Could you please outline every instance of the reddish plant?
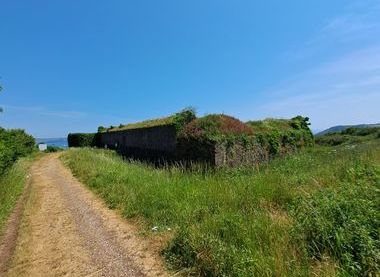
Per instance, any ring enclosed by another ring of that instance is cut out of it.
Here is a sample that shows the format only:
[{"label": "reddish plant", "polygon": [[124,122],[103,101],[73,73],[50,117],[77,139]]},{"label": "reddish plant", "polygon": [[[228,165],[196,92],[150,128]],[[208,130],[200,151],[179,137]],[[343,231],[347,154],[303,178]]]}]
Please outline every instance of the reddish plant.
[{"label": "reddish plant", "polygon": [[196,119],[187,124],[179,136],[185,137],[202,138],[216,138],[224,136],[248,135],[252,135],[252,129],[248,126],[239,120],[233,117],[227,115],[219,114],[215,114],[211,115],[208,115],[204,117]]}]

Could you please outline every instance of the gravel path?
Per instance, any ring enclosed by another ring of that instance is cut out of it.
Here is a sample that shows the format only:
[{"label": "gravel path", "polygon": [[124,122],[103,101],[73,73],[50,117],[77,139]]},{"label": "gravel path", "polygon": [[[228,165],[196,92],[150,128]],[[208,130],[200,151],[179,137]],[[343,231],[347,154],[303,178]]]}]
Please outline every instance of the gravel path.
[{"label": "gravel path", "polygon": [[117,213],[106,208],[104,204],[72,176],[70,172],[61,164],[57,154],[46,155],[32,166],[30,192],[22,219],[16,246],[10,265],[5,274],[7,276],[167,276],[161,259],[155,251],[150,249],[149,243],[138,236],[138,230],[120,217]]}]

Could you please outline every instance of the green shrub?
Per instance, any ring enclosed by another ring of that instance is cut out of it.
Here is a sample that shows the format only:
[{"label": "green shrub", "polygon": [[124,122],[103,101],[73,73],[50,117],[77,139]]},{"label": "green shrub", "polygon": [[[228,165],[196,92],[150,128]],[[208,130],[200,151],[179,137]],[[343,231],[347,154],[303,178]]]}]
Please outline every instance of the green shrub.
[{"label": "green shrub", "polygon": [[320,145],[333,146],[337,146],[349,141],[349,137],[338,134],[328,134],[330,135],[321,136],[316,138],[316,143]]},{"label": "green shrub", "polygon": [[5,224],[18,200],[23,191],[24,186],[26,181],[28,171],[34,159],[33,154],[25,158],[21,158],[17,161],[4,172],[0,177],[0,238],[3,232]]},{"label": "green shrub", "polygon": [[179,132],[183,129],[185,125],[196,119],[196,113],[194,109],[192,108],[187,108],[183,110],[182,111],[175,114],[172,119],[173,120],[173,124],[175,127],[177,132]]},{"label": "green shrub", "polygon": [[55,146],[47,146],[47,148],[44,152],[48,153],[59,152],[64,150],[63,148]]},{"label": "green shrub", "polygon": [[96,133],[70,133],[68,136],[68,143],[69,147],[94,147],[99,145],[99,135]]},{"label": "green shrub", "polygon": [[252,128],[253,134],[263,146],[266,146],[270,154],[274,155],[282,152],[286,152],[290,149],[299,148],[305,146],[310,146],[314,144],[314,137],[309,127],[310,123],[308,117],[297,116],[289,120],[287,119],[267,119],[259,121],[248,121],[247,124]]},{"label": "green shrub", "polygon": [[379,211],[380,203],[380,174],[375,168],[360,163],[348,170],[348,177],[338,187],[323,189],[309,197],[300,199],[295,203],[293,213],[296,220],[293,231],[294,236],[298,244],[303,246],[308,256],[313,259],[321,259],[326,254],[331,256],[338,261],[344,274],[348,276],[373,276],[380,271],[380,244],[379,239],[380,217]]},{"label": "green shrub", "polygon": [[35,149],[35,140],[31,135],[26,134],[24,130],[15,129],[7,130],[0,128],[0,175],[15,162],[18,158],[26,156],[33,152]]},{"label": "green shrub", "polygon": [[366,141],[370,141],[379,137],[380,132],[380,128],[355,128],[351,127],[340,132],[330,133],[320,136],[316,137],[316,143],[320,145],[335,146],[346,144],[352,144],[361,143]]},{"label": "green shrub", "polygon": [[345,135],[344,134],[356,136],[366,136],[377,133],[380,131],[380,128],[356,128],[352,127],[342,131],[341,134]]},{"label": "green shrub", "polygon": [[99,126],[98,129],[98,133],[104,132],[107,131],[107,130],[108,129],[103,126]]}]

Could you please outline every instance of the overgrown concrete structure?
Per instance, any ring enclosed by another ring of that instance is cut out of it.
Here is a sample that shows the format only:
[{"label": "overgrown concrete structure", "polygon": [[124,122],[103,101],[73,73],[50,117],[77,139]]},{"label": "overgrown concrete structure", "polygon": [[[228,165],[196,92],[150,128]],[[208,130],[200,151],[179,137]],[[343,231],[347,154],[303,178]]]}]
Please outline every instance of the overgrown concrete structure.
[{"label": "overgrown concrete structure", "polygon": [[194,112],[189,109],[170,117],[126,125],[122,125],[118,128],[100,128],[101,132],[94,134],[69,134],[69,146],[88,146],[112,149],[125,157],[158,162],[178,162],[182,163],[197,162],[205,163],[216,167],[227,166],[254,165],[267,160],[271,157],[293,151],[302,146],[313,144],[313,137],[307,122],[309,118],[297,117],[290,120],[277,120],[273,119],[244,123],[237,119],[226,115],[210,115],[196,119]]},{"label": "overgrown concrete structure", "polygon": [[162,125],[160,126],[156,126],[143,128],[131,129],[99,133],[97,138],[98,147],[113,149],[124,156],[133,158],[153,160],[173,160],[176,152],[176,129],[171,125]]}]

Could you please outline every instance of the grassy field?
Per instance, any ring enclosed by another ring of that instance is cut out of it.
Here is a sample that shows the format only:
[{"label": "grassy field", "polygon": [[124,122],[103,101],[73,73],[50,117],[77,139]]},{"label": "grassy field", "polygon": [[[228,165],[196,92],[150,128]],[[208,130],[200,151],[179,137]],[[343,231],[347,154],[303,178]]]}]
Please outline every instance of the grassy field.
[{"label": "grassy field", "polygon": [[16,203],[23,191],[29,169],[31,165],[34,158],[34,155],[26,158],[21,158],[6,171],[3,176],[0,177],[0,237],[3,231],[4,226],[8,217],[12,211]]},{"label": "grassy field", "polygon": [[162,252],[173,269],[196,275],[209,276],[352,276],[374,275],[379,271],[379,232],[380,140],[359,145],[346,145],[338,147],[318,147],[304,150],[296,154],[277,159],[255,168],[226,169],[215,171],[198,170],[187,172],[175,167],[157,169],[137,162],[126,162],[111,151],[88,149],[71,149],[63,154],[62,159],[78,178],[104,199],[110,208],[120,209],[126,218],[136,218],[144,222],[143,229],[150,231],[154,226],[158,230],[157,235],[171,234],[172,239]]}]

